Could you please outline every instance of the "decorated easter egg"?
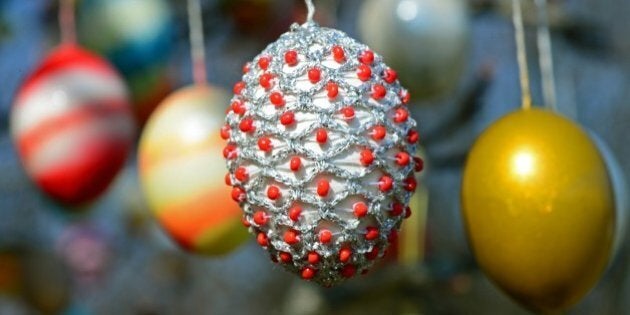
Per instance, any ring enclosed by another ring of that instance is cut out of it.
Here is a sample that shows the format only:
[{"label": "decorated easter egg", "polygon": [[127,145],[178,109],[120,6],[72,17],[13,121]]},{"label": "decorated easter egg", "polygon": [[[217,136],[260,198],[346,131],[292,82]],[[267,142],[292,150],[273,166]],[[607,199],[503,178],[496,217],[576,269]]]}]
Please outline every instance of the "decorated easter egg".
[{"label": "decorated easter egg", "polygon": [[139,69],[144,69],[166,61],[172,49],[172,43],[174,32],[174,24],[170,7],[165,0],[82,0],[79,6],[78,15],[78,29],[81,42],[91,49],[104,55],[125,75],[135,72]]},{"label": "decorated easter egg", "polygon": [[18,92],[11,113],[11,132],[19,155],[28,175],[49,196],[66,206],[81,206],[95,199],[107,188],[123,165],[131,146],[134,133],[134,125],[124,84],[115,70],[103,59],[74,45],[63,45],[51,52],[37,69],[26,80]]},{"label": "decorated easter egg", "polygon": [[418,140],[415,121],[408,111],[409,94],[398,81],[396,72],[384,63],[382,57],[342,32],[309,22],[300,26],[296,24],[246,65],[242,81],[235,84],[231,107],[221,134],[228,142],[223,152],[229,169],[229,181],[233,187],[231,197],[239,203],[245,214],[245,223],[274,261],[303,278],[327,286],[337,284],[369,269],[378,258],[383,256],[409,211],[408,202],[417,185],[413,170],[420,164],[413,156]]},{"label": "decorated easter egg", "polygon": [[242,215],[238,206],[230,199],[230,188],[225,185],[222,150],[224,145],[220,135],[226,105],[229,104],[229,98],[222,90],[205,86],[194,86],[179,90],[163,101],[150,118],[141,137],[138,156],[141,184],[148,203],[158,221],[170,237],[186,250],[203,254],[212,255],[228,253],[246,240],[248,234],[241,224]]},{"label": "decorated easter egg", "polygon": [[483,132],[471,149],[463,174],[462,191],[462,210],[469,241],[478,263],[488,276],[507,293],[523,305],[531,309],[544,312],[557,312],[574,305],[593,287],[603,273],[611,256],[615,227],[615,203],[613,189],[605,161],[588,134],[572,121],[550,111],[538,109],[516,111],[500,119]]},{"label": "decorated easter egg", "polygon": [[365,0],[361,8],[358,28],[362,37],[371,47],[380,52],[391,66],[398,70],[401,79],[407,86],[416,99],[429,99],[442,96],[456,89],[464,70],[469,42],[469,22],[466,2],[459,0]]}]

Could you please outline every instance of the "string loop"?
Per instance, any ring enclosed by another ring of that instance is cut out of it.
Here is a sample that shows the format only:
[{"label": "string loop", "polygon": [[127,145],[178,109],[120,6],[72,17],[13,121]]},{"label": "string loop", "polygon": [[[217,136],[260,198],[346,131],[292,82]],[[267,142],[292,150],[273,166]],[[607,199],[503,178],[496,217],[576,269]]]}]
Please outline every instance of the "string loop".
[{"label": "string loop", "polygon": [[513,14],[513,21],[515,32],[515,37],[519,70],[519,79],[521,87],[522,99],[522,109],[530,109],[532,105],[531,98],[531,93],[529,80],[529,76],[525,43],[523,20],[520,0],[512,0]]},{"label": "string loop", "polygon": [[313,22],[313,18],[315,13],[315,7],[312,0],[305,0],[306,5],[307,9],[307,23],[309,23]]},{"label": "string loop", "polygon": [[552,110],[557,111],[555,88],[555,77],[554,72],[552,46],[548,20],[547,5],[547,0],[534,0],[538,10],[538,19],[537,42],[539,54],[539,65],[541,70],[543,93],[544,104],[552,109]]},{"label": "string loop", "polygon": [[72,44],[76,43],[76,33],[75,10],[75,0],[60,0],[59,9],[58,15],[60,28],[61,38],[61,42],[65,44]]},{"label": "string loop", "polygon": [[188,0],[188,11],[189,33],[193,78],[195,84],[202,85],[207,84],[207,76],[205,60],[205,48],[202,16],[202,12],[199,0]]}]

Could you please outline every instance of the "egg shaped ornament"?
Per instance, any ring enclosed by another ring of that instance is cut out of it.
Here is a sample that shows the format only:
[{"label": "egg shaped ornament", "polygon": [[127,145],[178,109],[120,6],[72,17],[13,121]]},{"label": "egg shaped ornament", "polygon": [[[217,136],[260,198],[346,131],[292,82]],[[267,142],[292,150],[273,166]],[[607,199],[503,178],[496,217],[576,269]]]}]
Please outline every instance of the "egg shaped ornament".
[{"label": "egg shaped ornament", "polygon": [[369,45],[384,56],[385,60],[398,70],[401,80],[407,84],[415,99],[429,100],[445,96],[456,89],[464,72],[469,44],[469,20],[466,1],[456,0],[366,0],[360,10],[358,29],[362,38]]},{"label": "egg shaped ornament", "polygon": [[83,0],[78,3],[78,33],[80,41],[87,47],[105,56],[122,73],[130,88],[136,118],[140,123],[144,123],[153,109],[166,97],[171,88],[171,83],[167,74],[167,63],[173,50],[173,43],[176,27],[170,5],[166,0]]},{"label": "egg shaped ornament", "polygon": [[514,112],[500,119],[483,132],[471,149],[464,169],[462,187],[462,211],[470,245],[479,265],[494,282],[513,298],[529,309],[544,312],[562,311],[577,303],[596,283],[605,269],[611,256],[615,229],[615,197],[605,161],[588,134],[575,123],[551,111],[540,109],[529,109]]},{"label": "egg shaped ornament", "polygon": [[235,84],[231,105],[222,132],[228,143],[223,151],[229,170],[228,180],[233,187],[231,197],[239,203],[245,214],[245,222],[261,246],[267,249],[272,259],[303,278],[325,285],[333,285],[367,270],[377,258],[382,256],[389,245],[388,239],[396,236],[411,195],[417,184],[414,174],[416,145],[418,134],[415,130],[416,122],[412,119],[406,106],[410,95],[399,83],[396,72],[383,63],[382,57],[344,33],[309,22],[300,26],[296,24],[246,65],[242,81]]},{"label": "egg shaped ornament", "polygon": [[220,89],[204,85],[198,85],[178,90],[163,101],[150,118],[141,136],[138,155],[141,185],[150,208],[166,233],[184,249],[192,252],[209,255],[216,255],[228,253],[244,242],[249,236],[246,230],[242,228],[242,214],[237,204],[233,202],[230,196],[230,188],[225,185],[225,172],[222,154],[224,143],[220,136],[220,132],[225,114],[225,108],[229,102],[229,95]]},{"label": "egg shaped ornament", "polygon": [[590,136],[599,149],[606,163],[610,178],[611,178],[615,199],[615,207],[616,225],[613,249],[613,257],[611,260],[618,254],[626,236],[627,226],[629,217],[629,213],[628,186],[624,171],[615,155],[605,141],[593,131],[589,131]]},{"label": "egg shaped ornament", "polygon": [[11,133],[23,166],[30,177],[49,197],[66,206],[78,209],[92,201],[105,191],[122,167],[131,148],[135,130],[125,85],[115,70],[103,59],[75,45],[67,44],[54,49],[26,80],[18,91],[11,113]]}]

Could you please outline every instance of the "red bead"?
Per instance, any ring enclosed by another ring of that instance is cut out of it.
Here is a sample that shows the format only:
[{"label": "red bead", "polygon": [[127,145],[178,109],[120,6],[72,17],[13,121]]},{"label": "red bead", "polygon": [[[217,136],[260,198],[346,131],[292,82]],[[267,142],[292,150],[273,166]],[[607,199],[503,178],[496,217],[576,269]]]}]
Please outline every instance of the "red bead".
[{"label": "red bead", "polygon": [[230,173],[226,173],[226,174],[224,178],[225,184],[228,186],[232,186],[232,182],[231,178]]},{"label": "red bead", "polygon": [[410,207],[406,207],[405,211],[405,215],[404,217],[405,219],[410,217],[412,213],[411,209]]},{"label": "red bead", "polygon": [[242,101],[238,100],[231,103],[231,108],[234,113],[239,115],[241,116],[245,114],[246,110],[245,106]]},{"label": "red bead", "polygon": [[323,179],[321,180],[319,180],[317,184],[317,194],[321,197],[325,197],[328,195],[330,188],[330,184],[327,180]]},{"label": "red bead", "polygon": [[306,268],[302,269],[301,275],[303,279],[307,280],[311,279],[315,276],[316,272],[316,270],[310,267],[304,267]]},{"label": "red bead", "polygon": [[377,258],[379,253],[379,251],[378,247],[374,246],[370,252],[365,253],[365,257],[369,260],[373,260]]},{"label": "red bead", "polygon": [[410,100],[410,93],[406,90],[402,90],[400,93],[400,98],[402,103],[404,104],[408,104]]},{"label": "red bead", "polygon": [[290,254],[286,252],[280,252],[279,255],[280,261],[282,261],[284,263],[290,263],[292,260],[291,254]]},{"label": "red bead", "polygon": [[341,111],[345,119],[350,120],[354,118],[355,116],[355,111],[353,107],[349,106],[342,108]]},{"label": "red bead", "polygon": [[281,115],[280,120],[281,124],[286,126],[289,125],[293,124],[295,120],[294,117],[294,113],[292,112],[285,112],[285,113]]},{"label": "red bead", "polygon": [[397,79],[398,77],[396,71],[390,68],[387,68],[384,72],[383,78],[385,81],[386,82],[390,84],[394,83]]},{"label": "red bead", "polygon": [[331,99],[335,99],[338,95],[339,91],[338,84],[334,82],[330,81],[332,82],[328,82],[326,86],[327,94],[328,98]]},{"label": "red bead", "polygon": [[267,223],[268,219],[266,213],[263,211],[258,211],[254,213],[253,218],[254,222],[259,225],[264,225]]},{"label": "red bead", "polygon": [[372,164],[374,160],[374,156],[371,150],[367,149],[363,149],[360,153],[360,161],[363,166],[368,166]]},{"label": "red bead", "polygon": [[404,189],[410,192],[414,192],[416,190],[417,186],[417,182],[415,178],[414,177],[410,177],[404,180]]},{"label": "red bead", "polygon": [[284,233],[283,237],[284,241],[288,244],[291,245],[295,244],[299,242],[299,232],[295,230],[291,229],[289,229]]},{"label": "red bead", "polygon": [[225,140],[228,140],[230,136],[231,130],[230,126],[229,125],[225,125],[221,127],[220,134],[221,138]]},{"label": "red bead", "polygon": [[395,155],[395,157],[396,163],[400,166],[406,166],[408,165],[410,161],[410,157],[408,153],[404,152],[400,152]]},{"label": "red bead", "polygon": [[339,252],[339,258],[340,262],[345,263],[349,261],[352,256],[352,250],[349,248],[341,248]]},{"label": "red bead", "polygon": [[368,65],[373,63],[374,59],[374,54],[372,51],[368,50],[365,50],[359,57],[359,61],[364,64]]},{"label": "red bead", "polygon": [[357,75],[360,80],[366,82],[364,81],[368,81],[371,77],[372,72],[370,67],[364,64],[362,64],[358,66],[357,71]]},{"label": "red bead", "polygon": [[240,95],[242,91],[245,87],[246,86],[245,82],[241,81],[239,82],[238,82],[234,85],[233,90],[234,94],[239,95]]},{"label": "red bead", "polygon": [[239,129],[243,132],[250,132],[254,130],[254,122],[252,118],[243,118],[239,124]]},{"label": "red bead", "polygon": [[332,239],[332,233],[330,230],[324,229],[319,232],[319,239],[321,243],[325,244],[329,243]]},{"label": "red bead", "polygon": [[224,158],[229,159],[231,159],[236,158],[237,154],[236,150],[236,146],[231,144],[228,144],[223,150],[223,154]]},{"label": "red bead", "polygon": [[419,157],[415,157],[413,158],[414,162],[414,171],[417,172],[421,172],[424,168],[424,160]]},{"label": "red bead", "polygon": [[258,146],[261,151],[267,152],[271,151],[271,150],[273,146],[271,140],[267,137],[260,137],[257,142]]},{"label": "red bead", "polygon": [[267,192],[267,197],[272,200],[276,200],[281,197],[281,193],[279,188],[276,186],[272,185],[268,187]]},{"label": "red bead", "polygon": [[262,232],[259,232],[257,236],[257,241],[259,245],[263,247],[267,247],[268,245],[268,238],[266,234]]},{"label": "red bead", "polygon": [[318,68],[312,68],[308,70],[308,78],[311,83],[315,84],[320,81],[321,77],[321,70]]},{"label": "red bead", "polygon": [[293,66],[297,65],[298,61],[298,56],[297,52],[293,50],[289,50],[284,54],[285,61],[289,66]]},{"label": "red bead", "polygon": [[315,252],[309,252],[307,256],[307,259],[310,264],[316,264],[319,262],[320,258],[319,254]]},{"label": "red bead", "polygon": [[407,142],[411,144],[413,144],[417,143],[419,139],[419,135],[417,131],[412,129],[408,131],[407,138]]},{"label": "red bead", "polygon": [[243,226],[248,227],[252,226],[251,225],[247,220],[245,216],[242,216],[241,219],[241,224],[242,222]]},{"label": "red bead", "polygon": [[234,176],[238,181],[243,182],[247,181],[249,176],[246,168],[241,166],[242,167],[238,167],[234,174]]},{"label": "red bead", "polygon": [[270,89],[272,86],[273,75],[269,73],[263,73],[259,78],[259,85],[265,89]]},{"label": "red bead", "polygon": [[386,175],[385,175],[381,177],[378,184],[379,190],[383,191],[381,192],[386,192],[392,189],[393,185],[393,179],[390,177]]},{"label": "red bead", "polygon": [[302,211],[302,209],[299,205],[295,205],[289,209],[289,214],[288,212],[289,218],[293,221],[298,221]]},{"label": "red bead", "polygon": [[346,278],[350,278],[354,276],[356,272],[356,268],[354,265],[348,264],[350,265],[345,265],[341,270],[341,275]]},{"label": "red bead", "polygon": [[385,138],[387,132],[385,127],[383,126],[375,126],[372,131],[372,133],[371,135],[373,139],[377,141],[382,140]]},{"label": "red bead", "polygon": [[321,128],[316,131],[316,141],[321,144],[326,143],[328,138],[327,132],[325,129]]},{"label": "red bead", "polygon": [[267,70],[267,69],[269,66],[271,59],[269,56],[262,56],[264,57],[260,57],[258,61],[258,66],[263,70]]},{"label": "red bead", "polygon": [[301,166],[301,161],[300,157],[292,157],[289,164],[290,164],[290,169],[295,172],[299,170]]},{"label": "red bead", "polygon": [[233,187],[231,194],[232,199],[237,202],[240,202],[244,200],[245,198],[245,192],[242,188],[238,187]]},{"label": "red bead", "polygon": [[275,91],[276,92],[272,92],[269,97],[271,103],[277,107],[283,106],[285,103],[284,97],[283,97],[282,93]]},{"label": "red bead", "polygon": [[245,74],[249,72],[251,67],[251,64],[248,62],[243,65],[242,70],[243,74]]},{"label": "red bead", "polygon": [[402,123],[408,120],[409,114],[407,110],[403,108],[399,108],[395,111],[393,120],[397,123]]},{"label": "red bead", "polygon": [[373,240],[379,237],[379,232],[378,228],[371,226],[366,228],[366,232],[365,237],[366,240]]},{"label": "red bead", "polygon": [[368,206],[363,202],[358,202],[353,205],[353,209],[354,215],[358,218],[364,217],[367,214],[368,210]]},{"label": "red bead", "polygon": [[383,85],[377,84],[373,86],[372,91],[371,97],[376,100],[380,100],[382,99],[386,96],[387,92],[386,88]]},{"label": "red bead", "polygon": [[332,51],[333,57],[336,62],[341,63],[345,61],[345,54],[344,49],[340,46],[337,45],[332,47]]},{"label": "red bead", "polygon": [[404,209],[404,207],[401,203],[395,202],[392,206],[390,213],[393,216],[397,216],[401,215]]}]

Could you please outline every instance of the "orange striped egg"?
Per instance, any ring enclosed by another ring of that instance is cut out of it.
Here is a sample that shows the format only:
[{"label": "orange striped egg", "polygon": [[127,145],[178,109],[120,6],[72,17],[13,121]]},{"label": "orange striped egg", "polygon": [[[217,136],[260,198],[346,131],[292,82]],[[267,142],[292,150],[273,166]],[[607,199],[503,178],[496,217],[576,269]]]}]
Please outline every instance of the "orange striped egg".
[{"label": "orange striped egg", "polygon": [[50,53],[36,71],[29,76],[18,92],[11,114],[11,132],[21,160],[28,174],[47,195],[67,206],[83,206],[96,198],[107,188],[123,165],[133,141],[134,126],[126,89],[120,77],[110,65],[101,58],[74,45],[62,45]]},{"label": "orange striped egg", "polygon": [[179,90],[166,98],[149,119],[141,138],[138,156],[140,177],[145,196],[151,209],[166,232],[183,248],[192,252],[210,255],[216,255],[228,253],[246,240],[248,231],[241,226],[241,213],[237,204],[232,201],[229,188],[224,183],[225,170],[222,153],[223,145],[219,130],[223,124],[224,104],[228,104],[229,98],[223,91],[205,86],[194,86]]}]

